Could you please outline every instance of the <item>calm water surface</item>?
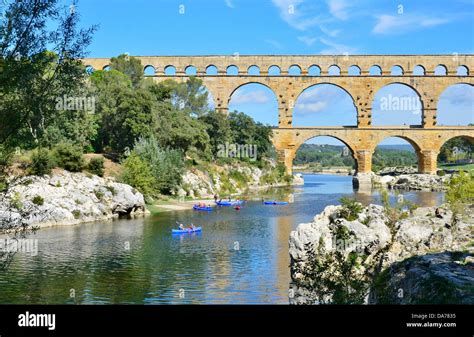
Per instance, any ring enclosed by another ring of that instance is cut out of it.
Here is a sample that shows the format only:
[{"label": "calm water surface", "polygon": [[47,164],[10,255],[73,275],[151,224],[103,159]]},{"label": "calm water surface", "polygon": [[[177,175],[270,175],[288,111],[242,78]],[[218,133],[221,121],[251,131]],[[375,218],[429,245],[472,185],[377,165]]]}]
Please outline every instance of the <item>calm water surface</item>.
[{"label": "calm water surface", "polygon": [[[257,200],[248,202],[241,211],[223,207],[211,213],[188,211],[168,212],[142,219],[86,224],[68,227],[46,228],[37,232],[39,251],[37,257],[24,253],[17,254],[9,271],[0,275],[0,303],[82,303],[87,304],[130,303],[146,304],[183,303],[249,304],[288,303],[289,264],[288,239],[290,233],[299,223],[308,222],[328,204],[337,204],[341,196],[353,196],[363,203],[380,202],[380,195],[376,192],[362,193],[353,191],[350,176],[323,175],[305,175],[305,186],[268,190],[263,197],[294,201],[286,206],[264,206],[258,200],[259,196],[254,196]],[[429,192],[405,192],[404,197],[420,205],[434,205],[442,202],[443,193]],[[170,235],[176,221],[197,224],[203,227],[203,234]]]}]

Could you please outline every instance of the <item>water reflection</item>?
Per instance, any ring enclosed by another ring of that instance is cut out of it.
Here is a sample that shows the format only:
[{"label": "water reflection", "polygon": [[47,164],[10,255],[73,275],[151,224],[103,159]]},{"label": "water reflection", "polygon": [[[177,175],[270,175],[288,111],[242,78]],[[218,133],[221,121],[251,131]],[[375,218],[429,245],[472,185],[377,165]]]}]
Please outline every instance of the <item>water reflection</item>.
[{"label": "water reflection", "polygon": [[[42,229],[36,235],[39,245],[38,256],[18,254],[8,273],[0,274],[0,303],[135,303],[150,304],[175,303],[288,303],[289,262],[288,249],[288,235],[299,223],[308,222],[327,205],[338,203],[341,196],[353,196],[363,203],[380,202],[380,191],[353,192],[351,176],[305,175],[305,186],[290,188],[280,188],[249,195],[250,200],[239,212],[230,207],[218,208],[210,213],[189,211],[169,212],[143,219],[121,220],[114,222]],[[409,200],[423,206],[442,203],[443,193],[427,192],[400,192]],[[171,230],[175,225],[176,221],[195,224],[203,227],[202,234],[171,235]],[[261,198],[290,201],[287,206],[262,206]],[[390,198],[394,203],[398,195],[392,192]]]}]

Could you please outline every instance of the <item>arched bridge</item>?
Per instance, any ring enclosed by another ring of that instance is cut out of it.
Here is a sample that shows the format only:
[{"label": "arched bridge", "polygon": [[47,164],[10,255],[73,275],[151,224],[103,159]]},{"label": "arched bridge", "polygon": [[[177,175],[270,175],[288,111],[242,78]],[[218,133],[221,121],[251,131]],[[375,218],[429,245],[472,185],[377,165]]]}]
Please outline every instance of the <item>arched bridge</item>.
[{"label": "arched bridge", "polygon": [[[322,55],[250,56],[232,55],[230,56],[137,56],[146,70],[155,81],[163,81],[167,79],[184,80],[190,76],[195,76],[201,79],[214,99],[217,110],[227,114],[230,97],[241,86],[250,83],[260,83],[271,89],[276,95],[278,102],[278,127],[274,129],[273,142],[278,152],[280,161],[285,164],[288,172],[292,172],[292,162],[300,145],[309,139],[318,136],[332,136],[344,142],[352,152],[357,164],[358,172],[370,172],[373,152],[378,143],[388,137],[400,137],[412,144],[416,151],[419,160],[419,172],[434,174],[437,168],[437,156],[443,144],[451,138],[461,136],[474,141],[474,127],[438,126],[436,121],[437,113],[437,106],[441,93],[449,86],[460,83],[474,85],[474,78],[469,71],[474,68],[474,55],[344,55],[340,56]],[[308,87],[322,83],[333,84],[345,90],[352,98],[357,111],[357,126],[349,127],[293,127],[292,123],[294,106],[297,98]],[[413,89],[419,97],[422,107],[422,122],[420,126],[392,126],[378,127],[372,126],[372,103],[378,90],[387,85],[395,83],[405,85]],[[109,67],[110,58],[89,58],[82,61],[91,70],[101,70]],[[357,75],[349,74],[349,68],[358,69]],[[442,75],[435,75],[435,69],[441,69]],[[414,74],[414,68],[421,69],[421,74]],[[394,68],[398,69],[395,76]]]}]

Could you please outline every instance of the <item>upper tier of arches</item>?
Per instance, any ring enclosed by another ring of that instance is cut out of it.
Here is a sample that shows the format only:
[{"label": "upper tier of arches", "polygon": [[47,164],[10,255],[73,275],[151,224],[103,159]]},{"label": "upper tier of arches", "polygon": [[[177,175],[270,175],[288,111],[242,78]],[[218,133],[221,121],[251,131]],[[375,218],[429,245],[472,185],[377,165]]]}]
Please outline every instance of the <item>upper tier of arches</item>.
[{"label": "upper tier of arches", "polygon": [[[304,56],[235,56],[173,56],[137,57],[142,63],[144,68],[153,67],[155,76],[170,76],[164,69],[171,66],[177,70],[174,76],[228,76],[227,69],[232,66],[236,68],[236,75],[243,76],[471,76],[470,72],[474,66],[474,55],[377,55],[350,55],[330,56],[326,55]],[[109,65],[110,60],[103,58],[90,58],[83,60],[84,64],[95,70],[99,70]],[[209,73],[208,68],[212,66],[214,71]],[[193,72],[189,71],[192,66]]]}]

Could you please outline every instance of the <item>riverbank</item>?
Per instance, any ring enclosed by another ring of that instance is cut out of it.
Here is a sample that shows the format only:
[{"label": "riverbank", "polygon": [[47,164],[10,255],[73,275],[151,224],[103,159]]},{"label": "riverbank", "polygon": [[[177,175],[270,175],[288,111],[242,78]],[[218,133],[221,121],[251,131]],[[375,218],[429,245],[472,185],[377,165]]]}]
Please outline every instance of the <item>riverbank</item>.
[{"label": "riverbank", "polygon": [[[166,198],[165,200],[159,200],[147,205],[147,209],[153,214],[161,212],[178,211],[187,210],[191,210],[195,204],[203,203],[207,205],[215,206],[215,201],[212,195],[204,198],[190,199],[192,200]],[[260,197],[256,198],[249,198],[249,194],[256,193],[254,194],[259,194],[263,191],[270,189],[277,188],[282,188],[294,186],[299,186],[303,184],[274,184],[276,185],[257,186],[253,186],[247,190],[240,193],[236,193],[229,195],[221,195],[222,200],[228,200],[229,196],[234,200],[260,200]]]},{"label": "riverbank", "polygon": [[[340,206],[329,205],[309,223],[300,224],[295,231],[291,232],[289,240],[291,264],[290,304],[348,303],[391,304],[418,304],[425,303],[474,304],[474,291],[472,287],[474,280],[473,258],[474,250],[474,214],[469,210],[462,216],[454,215],[447,205],[440,207],[422,207],[408,211],[388,210],[381,206],[372,204],[365,207],[357,203]],[[337,285],[346,278],[350,278],[352,286],[344,291]],[[343,269],[347,272],[344,276],[339,272]],[[400,288],[403,293],[400,297]]]},{"label": "riverbank", "polygon": [[222,165],[210,164],[202,165],[188,169],[182,176],[182,183],[173,192],[173,196],[179,199],[186,198],[195,200],[204,199],[212,199],[216,194],[223,198],[230,196],[239,196],[249,191],[277,187],[303,185],[304,181],[300,174],[292,175],[287,175],[284,168],[273,163],[269,162],[265,167],[261,168],[251,164],[245,163],[238,163]]},{"label": "riverbank", "polygon": [[305,165],[303,166],[293,166],[293,172],[303,173],[308,174],[321,174],[342,175],[353,175],[355,171],[350,167],[332,167],[317,169],[318,170],[312,169],[310,165]]}]

